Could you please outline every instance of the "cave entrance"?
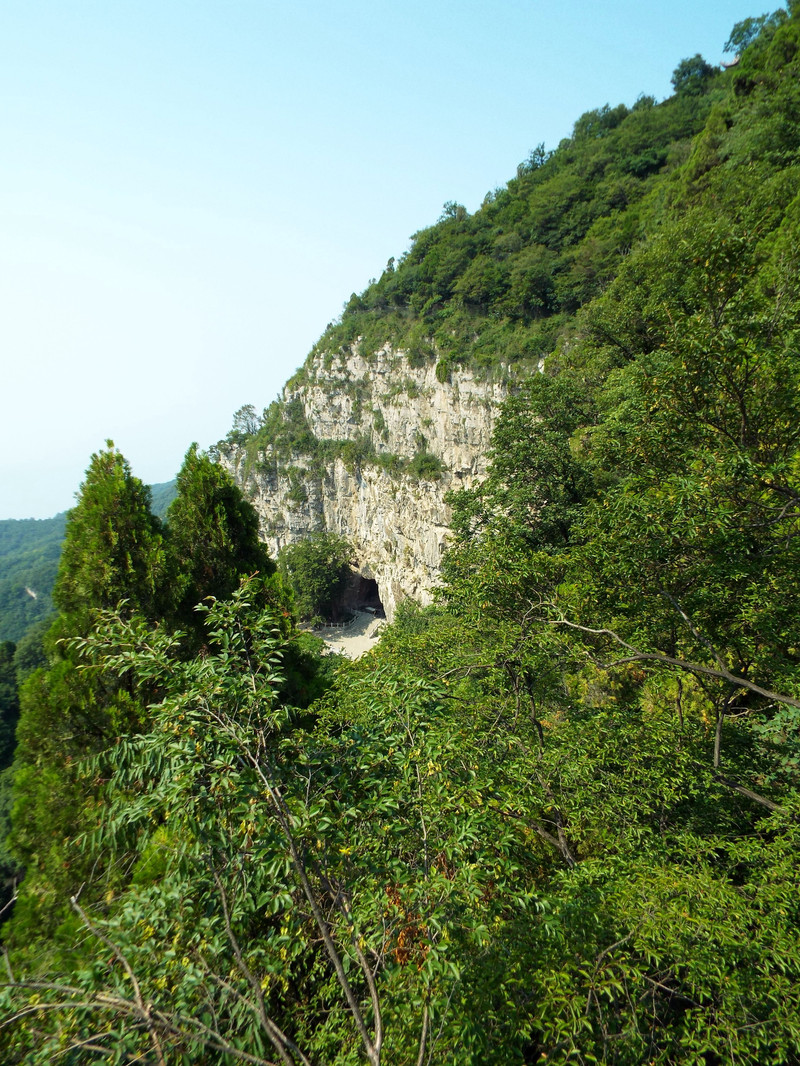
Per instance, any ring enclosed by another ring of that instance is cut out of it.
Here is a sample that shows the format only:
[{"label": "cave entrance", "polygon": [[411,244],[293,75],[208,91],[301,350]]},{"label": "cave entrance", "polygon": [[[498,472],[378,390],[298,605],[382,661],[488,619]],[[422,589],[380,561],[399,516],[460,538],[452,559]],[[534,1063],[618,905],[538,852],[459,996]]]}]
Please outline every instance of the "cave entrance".
[{"label": "cave entrance", "polygon": [[337,606],[342,613],[362,611],[381,618],[385,618],[385,612],[381,601],[377,582],[373,579],[364,577],[357,573],[353,573],[343,592],[340,602]]}]

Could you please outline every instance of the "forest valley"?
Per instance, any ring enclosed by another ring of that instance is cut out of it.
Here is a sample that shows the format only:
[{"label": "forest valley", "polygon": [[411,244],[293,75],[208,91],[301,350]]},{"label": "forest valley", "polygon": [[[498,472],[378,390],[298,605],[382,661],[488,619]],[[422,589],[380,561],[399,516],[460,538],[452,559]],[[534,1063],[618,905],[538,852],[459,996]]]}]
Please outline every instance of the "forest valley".
[{"label": "forest valley", "polygon": [[406,602],[376,648],[356,663],[321,656],[315,638],[298,628],[291,584],[258,543],[256,515],[220,466],[192,447],[164,524],[150,512],[148,493],[113,446],[94,455],[68,526],[54,596],[58,613],[36,658],[28,648],[12,768],[3,777],[13,803],[6,864],[19,888],[5,911],[0,1043],[5,1064],[171,1063],[306,1066],[462,1064],[795,1064],[800,1062],[800,320],[800,9],[738,23],[728,43],[740,60],[721,72],[697,56],[679,64],[670,99],[587,113],[554,153],[537,152],[473,217],[455,205],[347,309],[320,344],[391,335],[425,344],[443,365],[461,358],[492,364],[492,351],[532,360],[498,418],[489,474],[477,489],[454,494],[452,533],[435,605],[422,609]]}]

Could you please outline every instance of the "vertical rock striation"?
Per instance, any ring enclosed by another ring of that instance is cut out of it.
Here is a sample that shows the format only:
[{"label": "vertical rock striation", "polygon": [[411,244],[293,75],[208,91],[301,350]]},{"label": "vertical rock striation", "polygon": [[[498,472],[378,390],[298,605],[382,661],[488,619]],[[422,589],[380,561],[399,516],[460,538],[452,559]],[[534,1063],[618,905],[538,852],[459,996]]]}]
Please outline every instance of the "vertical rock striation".
[{"label": "vertical rock striation", "polygon": [[427,604],[438,577],[450,516],[445,497],[448,490],[471,486],[482,477],[497,409],[508,393],[508,383],[478,380],[469,370],[427,360],[410,362],[404,353],[387,346],[367,358],[357,349],[334,357],[327,353],[312,356],[301,373],[286,386],[279,404],[271,410],[271,424],[278,427],[272,443],[220,444],[220,459],[258,510],[262,536],[273,553],[317,529],[328,529],[347,538],[355,550],[360,575],[375,580],[388,618],[406,596]]}]

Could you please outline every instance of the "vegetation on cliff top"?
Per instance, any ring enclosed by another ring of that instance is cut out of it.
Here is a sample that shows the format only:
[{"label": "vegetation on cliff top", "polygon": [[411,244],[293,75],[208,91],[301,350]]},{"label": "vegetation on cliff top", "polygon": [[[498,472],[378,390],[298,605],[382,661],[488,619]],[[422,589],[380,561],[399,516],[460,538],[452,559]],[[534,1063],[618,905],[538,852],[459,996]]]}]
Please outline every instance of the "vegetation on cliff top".
[{"label": "vegetation on cliff top", "polygon": [[[330,460],[344,441],[316,441],[296,393],[317,363],[329,370],[334,358],[345,360],[355,352],[368,359],[387,344],[404,353],[412,368],[434,363],[438,379],[444,382],[454,367],[465,366],[478,375],[523,376],[573,337],[578,312],[608,287],[631,251],[657,233],[665,220],[683,212],[697,195],[701,175],[711,162],[692,144],[704,129],[704,151],[712,153],[718,132],[734,122],[739,130],[726,136],[727,161],[758,155],[758,145],[746,143],[755,108],[743,105],[750,92],[745,69],[779,26],[779,18],[766,16],[734,30],[728,48],[733,51],[751,36],[746,65],[718,71],[698,56],[680,62],[673,76],[674,95],[662,102],[642,96],[632,105],[606,106],[584,113],[555,151],[535,148],[506,185],[489,193],[474,215],[458,204],[448,202],[439,221],[413,235],[411,247],[360,294],[352,294],[338,322],[330,324],[291,383],[292,398],[274,402],[260,416],[251,405],[238,411],[226,443],[247,446],[252,466],[264,449],[279,460],[300,452]],[[363,437],[374,445],[361,459],[369,464],[380,461],[379,433],[362,417]],[[326,388],[324,371],[315,383]]]}]

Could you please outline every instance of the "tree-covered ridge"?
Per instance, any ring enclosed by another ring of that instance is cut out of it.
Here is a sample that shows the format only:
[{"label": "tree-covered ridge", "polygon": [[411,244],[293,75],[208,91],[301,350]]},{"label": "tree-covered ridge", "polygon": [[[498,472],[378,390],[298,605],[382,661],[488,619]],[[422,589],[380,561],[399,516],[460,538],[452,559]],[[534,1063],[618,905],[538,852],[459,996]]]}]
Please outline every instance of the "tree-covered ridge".
[{"label": "tree-covered ridge", "polygon": [[[50,617],[53,612],[52,592],[57,572],[66,523],[66,513],[50,519],[0,520],[0,640],[18,641],[33,624]],[[153,514],[162,519],[175,495],[175,481],[151,486]]]},{"label": "tree-covered ridge", "polygon": [[[660,103],[643,95],[632,105],[606,106],[584,113],[555,151],[538,146],[506,185],[490,193],[474,215],[458,204],[448,202],[439,221],[413,235],[410,249],[398,260],[390,259],[381,277],[347,302],[340,320],[329,326],[289,385],[300,388],[312,373],[321,384],[335,357],[346,360],[354,351],[367,358],[388,344],[404,354],[412,368],[435,362],[438,379],[446,380],[451,366],[464,365],[485,375],[524,375],[571,336],[577,312],[610,285],[631,250],[657,232],[664,219],[692,199],[694,184],[710,160],[696,156],[688,167],[694,137],[704,132],[705,154],[712,150],[716,131],[724,128],[732,153],[759,154],[757,145],[746,145],[753,114],[763,108],[773,88],[761,81],[752,100],[747,73],[783,20],[779,16],[763,17],[735,27],[729,48],[747,46],[740,64],[726,71],[713,68],[698,55],[680,63],[673,74],[674,95]],[[314,440],[295,398],[273,403],[260,417],[252,406],[240,410],[226,443],[250,446],[254,459],[260,449],[272,448],[278,456],[304,452],[327,462],[353,442]],[[366,418],[359,461],[381,462],[380,449]],[[774,112],[785,115],[792,102],[781,99]]]},{"label": "tree-covered ridge", "polygon": [[51,519],[39,520],[0,520],[0,639],[16,641],[38,620],[49,617],[53,611],[52,592],[64,533],[65,515],[59,515]]},{"label": "tree-covered ridge", "polygon": [[[97,614],[24,693],[20,795],[29,804],[43,769],[57,785],[57,754],[34,723],[49,705],[35,690],[66,682],[96,695],[70,705],[69,741],[106,712],[137,710],[133,728],[83,733],[84,753],[69,752],[86,789],[65,792],[84,817],[79,833],[51,798],[59,826],[28,818],[31,880],[12,920],[10,971],[0,994],[0,1042],[10,1063],[133,1061],[312,1066],[371,1064],[755,1066],[800,1063],[800,621],[797,613],[800,530],[800,208],[799,183],[800,14],[742,23],[734,32],[744,53],[661,199],[659,225],[625,257],[612,282],[576,316],[569,333],[505,406],[495,435],[489,475],[479,488],[454,496],[453,538],[436,607],[407,606],[370,656],[329,673],[299,646],[277,576],[249,578],[202,604],[190,638],[175,631],[176,606],[150,613],[150,580],[138,586],[139,569],[119,555],[112,582],[134,581],[127,602]],[[111,471],[139,517],[136,543],[168,552],[169,537],[133,506],[142,494],[120,457],[99,456],[92,472]],[[182,484],[197,491],[198,527],[206,488],[219,500],[215,478],[190,451]],[[714,76],[697,57],[680,65],[677,87],[698,98]],[[72,902],[47,929],[44,893],[57,882]],[[204,536],[220,544],[214,520]]]},{"label": "tree-covered ridge", "polygon": [[644,96],[632,106],[604,107],[582,115],[570,136],[549,154],[540,145],[518,169],[517,177],[491,194],[472,216],[460,205],[448,203],[439,222],[413,235],[411,248],[360,295],[353,294],[338,323],[329,326],[289,385],[293,394],[272,403],[261,415],[249,404],[238,411],[224,445],[247,448],[250,466],[257,465],[262,451],[281,463],[301,454],[312,458],[312,475],[339,457],[347,464],[382,465],[389,473],[419,475],[413,465],[415,456],[386,454],[372,416],[378,399],[357,380],[336,384],[353,392],[356,399],[354,414],[362,429],[358,438],[318,440],[311,431],[298,390],[311,378],[324,389],[335,360],[344,367],[354,352],[368,359],[388,344],[416,369],[435,362],[438,381],[447,382],[452,367],[462,364],[483,375],[526,374],[571,331],[575,312],[607,286],[632,248],[659,224],[668,181],[685,162],[693,136],[701,130],[713,104],[723,96],[731,76],[690,60],[688,72],[676,71],[676,94],[660,104]]},{"label": "tree-covered ridge", "polygon": [[631,108],[621,105],[588,111],[576,122],[572,134],[550,153],[538,146],[506,186],[488,194],[481,208],[471,215],[458,204],[447,204],[439,222],[413,235],[411,248],[360,295],[352,295],[338,324],[328,329],[315,350],[336,352],[362,338],[362,350],[373,351],[388,340],[409,352],[410,359],[432,357],[491,369],[500,362],[533,361],[550,351],[569,316],[604,288],[615,275],[623,257],[656,223],[660,206],[658,193],[687,155],[692,137],[700,131],[713,103],[723,95],[730,76],[710,70],[698,87],[678,82],[676,94],[661,104],[642,96]]}]

